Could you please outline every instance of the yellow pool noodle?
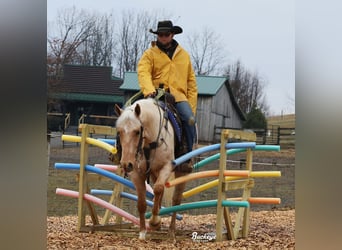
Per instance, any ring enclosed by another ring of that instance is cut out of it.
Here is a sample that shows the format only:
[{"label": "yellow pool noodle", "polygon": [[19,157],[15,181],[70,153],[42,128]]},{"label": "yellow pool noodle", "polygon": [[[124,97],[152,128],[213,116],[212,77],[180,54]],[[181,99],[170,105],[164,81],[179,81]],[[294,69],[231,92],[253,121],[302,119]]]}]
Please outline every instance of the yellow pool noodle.
[{"label": "yellow pool noodle", "polygon": [[[218,180],[214,180],[207,183],[203,184],[185,192],[183,192],[183,198],[186,198],[203,191],[210,188],[217,186],[219,181]],[[250,173],[250,177],[254,178],[267,177],[279,177],[281,176],[281,172],[279,171],[253,171]],[[244,178],[245,177],[233,176],[226,176],[225,179],[225,181],[230,181]]]},{"label": "yellow pool noodle", "polygon": [[[117,152],[117,148],[105,142],[92,138],[87,137],[86,140],[87,143],[92,145],[97,146],[106,150],[113,154],[116,154]],[[81,138],[80,136],[66,135],[62,135],[62,137],[61,139],[65,141],[76,142],[80,143],[81,142]]]}]

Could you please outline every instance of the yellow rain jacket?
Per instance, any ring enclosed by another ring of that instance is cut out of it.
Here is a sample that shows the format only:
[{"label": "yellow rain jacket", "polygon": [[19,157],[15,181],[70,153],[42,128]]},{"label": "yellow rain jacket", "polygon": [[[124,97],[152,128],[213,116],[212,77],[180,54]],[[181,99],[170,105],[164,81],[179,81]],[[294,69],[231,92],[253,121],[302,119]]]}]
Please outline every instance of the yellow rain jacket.
[{"label": "yellow rain jacket", "polygon": [[198,94],[195,74],[191,63],[189,54],[179,45],[177,46],[175,51],[171,60],[166,53],[159,49],[155,43],[152,43],[152,47],[145,51],[138,64],[138,79],[140,87],[145,97],[146,96],[154,92],[156,88],[158,88],[160,84],[164,84],[164,88],[169,90],[174,97],[176,102],[184,101],[188,101],[194,115],[196,114],[197,102],[197,94]]}]

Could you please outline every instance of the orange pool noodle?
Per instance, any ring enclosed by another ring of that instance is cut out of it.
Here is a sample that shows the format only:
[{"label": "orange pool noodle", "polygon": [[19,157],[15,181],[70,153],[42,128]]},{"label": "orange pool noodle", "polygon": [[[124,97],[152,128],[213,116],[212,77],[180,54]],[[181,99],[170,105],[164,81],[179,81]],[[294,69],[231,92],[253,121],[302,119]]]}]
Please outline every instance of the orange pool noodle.
[{"label": "orange pool noodle", "polygon": [[[166,182],[165,186],[167,187],[171,187],[179,184],[185,182],[196,179],[210,177],[214,177],[219,176],[219,170],[211,170],[209,171],[205,171],[194,173],[184,176],[174,179],[170,181]],[[246,170],[225,170],[224,172],[224,176],[230,176],[249,177],[250,172]]]}]

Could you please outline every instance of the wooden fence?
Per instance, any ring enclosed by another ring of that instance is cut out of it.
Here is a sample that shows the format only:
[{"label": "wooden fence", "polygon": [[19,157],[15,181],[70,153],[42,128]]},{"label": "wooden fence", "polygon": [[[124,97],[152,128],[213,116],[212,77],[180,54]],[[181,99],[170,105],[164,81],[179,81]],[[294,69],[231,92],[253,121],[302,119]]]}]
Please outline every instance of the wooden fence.
[{"label": "wooden fence", "polygon": [[68,127],[70,124],[70,113],[62,113],[54,112],[56,113],[50,112],[48,112],[47,115],[47,128],[48,132],[56,131],[60,131],[64,132]]},{"label": "wooden fence", "polygon": [[115,127],[115,125],[117,118],[116,116],[108,116],[96,115],[92,115],[82,114],[78,121],[78,124],[88,124],[97,125],[110,126]]},{"label": "wooden fence", "polygon": [[[277,145],[281,145],[283,149],[284,148],[294,148],[295,146],[295,128],[284,128],[277,126],[273,126],[267,129],[247,129],[251,131],[252,131],[256,134],[257,138],[256,143],[258,144]],[[214,126],[214,143],[217,143],[219,140],[221,132],[224,129],[233,129],[231,128],[222,127],[218,126]],[[237,128],[232,128],[235,129]]]}]

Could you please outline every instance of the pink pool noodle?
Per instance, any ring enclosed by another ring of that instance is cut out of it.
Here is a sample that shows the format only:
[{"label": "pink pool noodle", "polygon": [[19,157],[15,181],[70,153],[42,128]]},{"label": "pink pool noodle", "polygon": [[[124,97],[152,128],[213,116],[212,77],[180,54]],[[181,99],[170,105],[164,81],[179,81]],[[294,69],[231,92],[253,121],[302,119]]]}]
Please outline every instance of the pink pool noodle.
[{"label": "pink pool noodle", "polygon": [[[98,205],[110,210],[115,213],[121,216],[135,224],[139,226],[140,225],[139,220],[138,218],[115,206],[101,199],[96,197],[89,194],[84,194],[84,199],[92,202]],[[76,198],[78,198],[79,194],[78,192],[60,188],[56,188],[56,194]],[[146,227],[148,230],[150,229],[148,223],[146,223]]]},{"label": "pink pool noodle", "polygon": [[146,189],[147,191],[153,194],[154,194],[153,189],[145,180]]},{"label": "pink pool noodle", "polygon": [[115,172],[117,170],[118,166],[116,165],[100,164],[95,164],[94,166],[105,170]]}]

